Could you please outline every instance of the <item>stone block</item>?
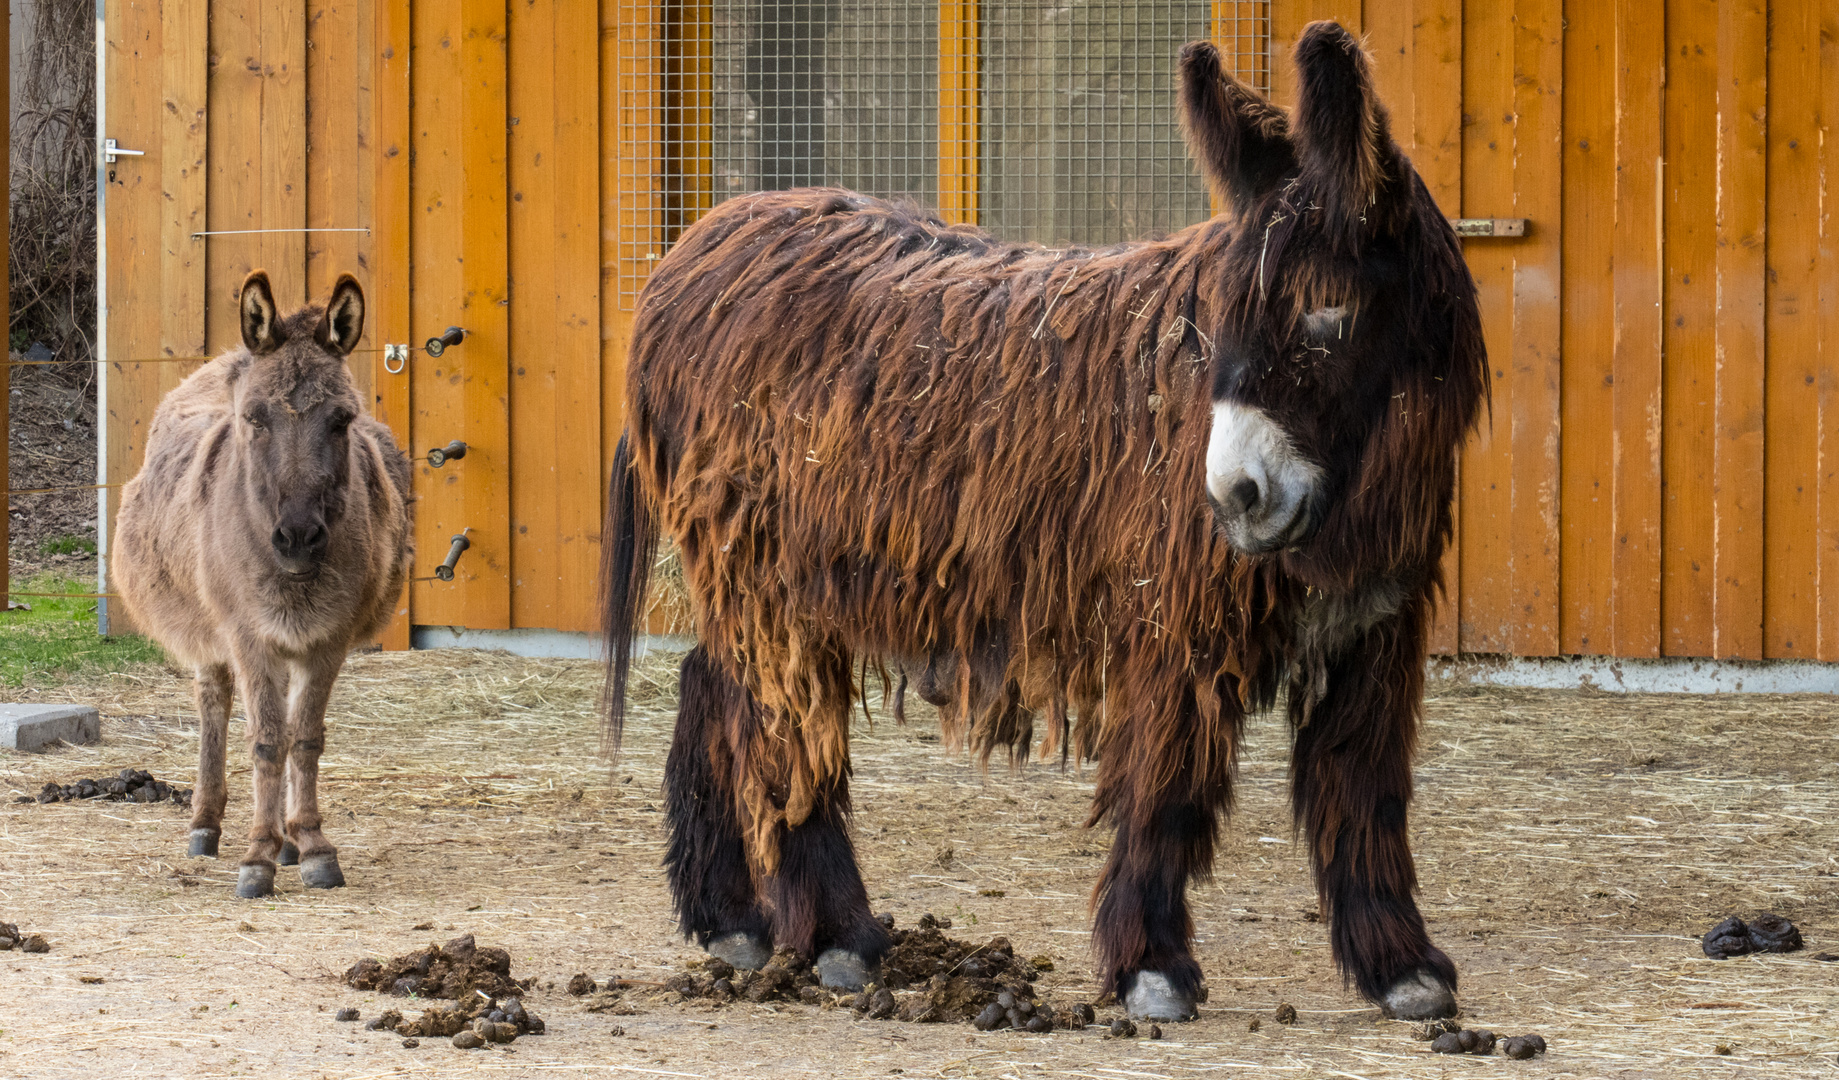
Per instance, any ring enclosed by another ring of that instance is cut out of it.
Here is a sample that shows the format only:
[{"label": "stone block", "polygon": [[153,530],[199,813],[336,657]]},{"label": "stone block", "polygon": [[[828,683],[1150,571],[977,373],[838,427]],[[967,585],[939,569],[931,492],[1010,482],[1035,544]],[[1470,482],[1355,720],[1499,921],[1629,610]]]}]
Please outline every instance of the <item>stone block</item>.
[{"label": "stone block", "polygon": [[83,745],[100,742],[100,722],[98,710],[94,707],[62,704],[0,704],[0,748],[29,752],[41,751],[51,742],[61,740],[67,743]]}]

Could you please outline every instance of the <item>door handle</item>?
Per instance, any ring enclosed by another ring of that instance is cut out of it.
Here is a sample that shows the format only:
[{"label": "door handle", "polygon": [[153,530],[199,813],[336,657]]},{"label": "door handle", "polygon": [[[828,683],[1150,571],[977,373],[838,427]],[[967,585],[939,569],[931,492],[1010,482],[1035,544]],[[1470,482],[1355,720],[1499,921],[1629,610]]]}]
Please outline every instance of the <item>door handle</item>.
[{"label": "door handle", "polygon": [[112,138],[104,139],[104,159],[106,164],[115,164],[119,156],[146,156],[144,151],[127,149],[119,147],[116,140]]}]

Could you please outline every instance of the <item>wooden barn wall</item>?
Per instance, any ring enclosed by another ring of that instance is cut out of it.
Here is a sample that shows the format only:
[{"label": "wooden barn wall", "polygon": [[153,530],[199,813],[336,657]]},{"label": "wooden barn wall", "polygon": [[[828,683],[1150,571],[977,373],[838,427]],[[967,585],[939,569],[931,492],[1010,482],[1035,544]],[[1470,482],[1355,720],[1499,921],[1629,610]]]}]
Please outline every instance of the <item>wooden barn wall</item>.
[{"label": "wooden barn wall", "polygon": [[[162,0],[107,6],[108,134],[147,155],[115,165],[108,197],[108,477],[117,484],[138,469],[154,405],[199,363],[165,360],[218,354],[238,342],[237,290],[250,269],[267,268],[284,308],[324,298],[339,273],[353,272],[367,289],[367,331],[350,368],[378,414],[395,428],[414,462],[418,560],[405,611],[385,643],[406,647],[409,622],[484,627],[592,628],[604,465],[612,451],[602,419],[602,385],[617,386],[622,353],[604,338],[601,296],[601,49],[611,33],[594,5],[551,0]],[[454,324],[467,329],[467,341],[436,359],[416,350],[402,373],[385,370],[382,344],[426,341]],[[467,457],[437,469],[426,464],[425,451],[455,438],[469,443]],[[470,540],[451,583],[432,577],[456,533]]]},{"label": "wooden barn wall", "polygon": [[[1365,32],[1399,139],[1450,217],[1527,217],[1526,239],[1466,241],[1479,286],[1494,378],[1491,418],[1464,451],[1457,546],[1446,567],[1452,594],[1435,628],[1442,652],[1839,659],[1839,482],[1834,442],[1839,415],[1839,261],[1828,189],[1834,160],[1831,119],[1839,114],[1839,5],[1830,0],[1693,0],[1608,4],[1549,0],[1322,4],[1273,2],[1273,50],[1280,56],[1309,19],[1333,16]],[[1287,101],[1292,76],[1278,63],[1274,91]]]},{"label": "wooden barn wall", "polygon": [[[1215,3],[1216,20],[1269,20],[1270,59],[1233,52],[1241,71],[1265,70],[1279,101],[1294,98],[1288,48],[1308,20],[1333,16],[1366,36],[1397,137],[1450,217],[1526,217],[1526,238],[1466,241],[1480,288],[1495,385],[1489,416],[1464,453],[1448,600],[1433,630],[1438,652],[1839,659],[1839,363],[1839,259],[1827,191],[1839,94],[1839,0],[1692,0],[1607,4],[1559,0],[1227,3]],[[323,295],[339,271],[357,272],[371,299],[365,349],[466,327],[466,345],[390,375],[374,351],[353,356],[354,373],[415,455],[419,553],[411,620],[480,628],[591,629],[603,481],[621,425],[623,364],[632,297],[667,238],[709,203],[709,5],[551,0],[158,0],[108,6],[108,134],[148,156],[122,160],[109,184],[108,472],[116,483],[133,473],[154,402],[195,364],[150,361],[213,353],[236,340],[235,290],[250,267],[267,267],[285,304]],[[956,218],[977,214],[978,162],[950,148],[976,144],[978,4],[942,4],[940,195]],[[452,536],[465,530],[472,544],[452,584],[431,578]],[[456,437],[472,446],[467,459],[433,470],[420,455]],[[272,232],[194,239],[196,231],[366,228],[367,232]]]}]

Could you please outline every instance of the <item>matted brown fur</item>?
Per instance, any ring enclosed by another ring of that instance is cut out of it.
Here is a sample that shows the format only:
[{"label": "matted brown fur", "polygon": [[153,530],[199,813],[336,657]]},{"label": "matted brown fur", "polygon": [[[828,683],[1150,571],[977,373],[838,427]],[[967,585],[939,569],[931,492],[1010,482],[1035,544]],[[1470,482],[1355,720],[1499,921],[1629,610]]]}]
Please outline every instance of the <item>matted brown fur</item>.
[{"label": "matted brown fur", "polygon": [[[1428,612],[1448,534],[1456,452],[1487,389],[1474,290],[1454,235],[1388,133],[1364,53],[1340,28],[1317,23],[1298,45],[1303,129],[1222,71],[1211,45],[1183,50],[1183,115],[1191,149],[1236,211],[1166,237],[1093,250],[1008,243],[915,209],[832,188],[765,193],[728,200],[686,233],[649,280],[636,315],[629,372],[630,430],[615,471],[605,570],[618,729],[620,669],[654,522],[677,542],[703,646],[759,704],[734,711],[721,755],[757,875],[774,875],[781,839],[846,792],[852,665],[860,658],[956,657],[956,691],[979,749],[1028,743],[1015,708],[1078,718],[1077,748],[1102,760],[1093,815],[1121,833],[1099,895],[1140,879],[1154,896],[1096,939],[1108,976],[1181,963],[1157,924],[1186,939],[1185,880],[1209,870],[1217,814],[1229,804],[1235,742],[1246,709],[1268,705],[1288,677],[1299,738],[1298,816],[1309,829],[1325,903],[1376,895],[1408,899],[1416,881],[1402,840]],[[1326,473],[1324,514],[1310,538],[1287,551],[1249,557],[1234,552],[1216,528],[1204,470],[1214,402],[1226,398],[1264,409]],[[1413,908],[1349,921],[1353,953],[1386,953],[1360,981],[1370,995],[1432,953]],[[1396,348],[1374,354],[1309,338],[1309,313],[1346,304],[1345,326]]]},{"label": "matted brown fur", "polygon": [[[215,852],[225,804],[223,741],[234,683],[254,721],[247,728],[256,765],[256,811],[245,865],[266,865],[269,875],[285,841],[305,856],[335,856],[320,830],[315,787],[326,697],[349,648],[374,637],[391,620],[414,555],[408,465],[387,428],[367,415],[345,363],[362,329],[363,294],[349,274],[341,277],[328,304],[277,316],[265,274],[257,270],[243,286],[244,344],[195,371],[158,405],[149,432],[145,464],[125,488],[110,560],[111,577],[139,625],[197,673],[197,699],[204,726],[194,821],[194,854]],[[281,816],[283,762],[290,781],[285,832]]]}]

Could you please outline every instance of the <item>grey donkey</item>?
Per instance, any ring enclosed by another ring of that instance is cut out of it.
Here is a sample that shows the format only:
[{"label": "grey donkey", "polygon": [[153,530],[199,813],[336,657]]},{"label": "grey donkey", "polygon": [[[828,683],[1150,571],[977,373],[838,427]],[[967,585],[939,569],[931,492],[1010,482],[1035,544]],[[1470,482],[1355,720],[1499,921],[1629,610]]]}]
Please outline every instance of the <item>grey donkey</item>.
[{"label": "grey donkey", "polygon": [[217,856],[226,801],[226,738],[234,686],[247,711],[246,736],[253,767],[254,812],[236,893],[248,899],[272,894],[276,865],[298,863],[303,884],[320,889],[344,885],[336,849],[323,834],[316,789],[329,693],[350,648],[375,637],[391,618],[413,560],[410,466],[387,428],[368,415],[345,364],[363,329],[364,295],[354,277],[341,275],[326,304],[279,317],[266,273],[257,269],[244,281],[240,304],[242,344],[194,372],[161,402],[151,423],[143,468],[124,486],[110,574],[135,620],[179,661],[193,666],[202,733],[189,854]]}]

